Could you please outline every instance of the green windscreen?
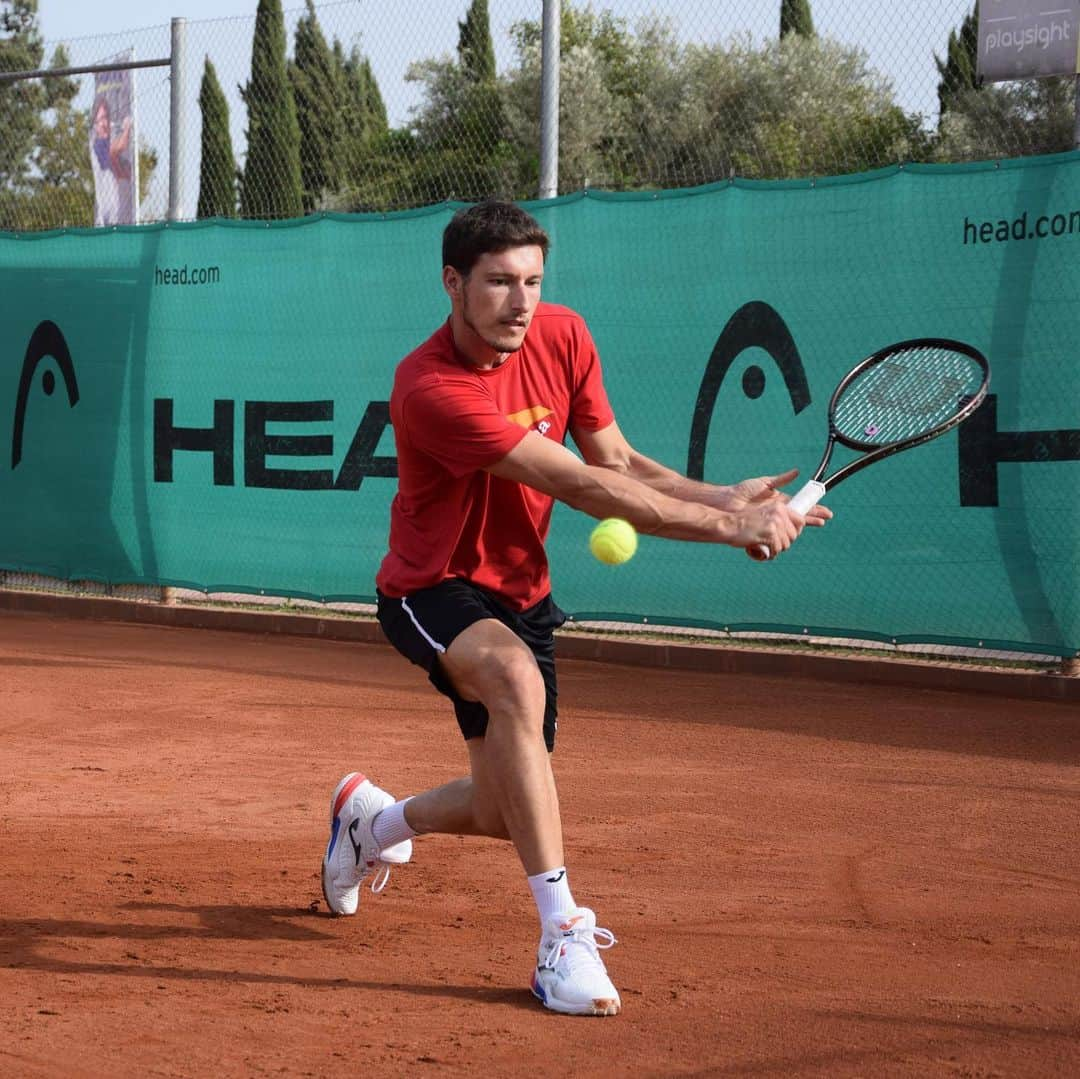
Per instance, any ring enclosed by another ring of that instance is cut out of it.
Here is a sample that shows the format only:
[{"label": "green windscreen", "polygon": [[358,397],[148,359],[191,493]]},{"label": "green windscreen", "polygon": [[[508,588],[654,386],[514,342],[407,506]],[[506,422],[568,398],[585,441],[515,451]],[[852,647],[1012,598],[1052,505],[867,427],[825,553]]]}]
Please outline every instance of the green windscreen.
[{"label": "green windscreen", "polygon": [[[720,483],[797,467],[809,479],[823,448],[828,397],[839,378],[862,357],[894,341],[929,336],[959,339],[985,352],[994,370],[990,397],[971,421],[940,439],[874,465],[830,493],[836,519],[771,564],[757,564],[735,549],[643,538],[637,557],[621,567],[602,567],[587,552],[591,519],[557,506],[550,545],[556,599],[567,612],[615,614],[628,619],[927,641],[1001,643],[1064,654],[1080,650],[1080,362],[1080,154],[958,167],[907,167],[827,181],[728,183],[692,190],[623,195],[584,194],[529,206],[552,236],[544,297],[579,309],[593,329],[619,425],[639,451],[697,478]],[[74,579],[141,582],[330,599],[370,600],[385,545],[396,464],[386,405],[396,362],[441,324],[449,309],[440,285],[440,233],[456,207],[446,205],[398,215],[327,216],[277,224],[224,222],[0,237],[0,448],[0,567]]]}]

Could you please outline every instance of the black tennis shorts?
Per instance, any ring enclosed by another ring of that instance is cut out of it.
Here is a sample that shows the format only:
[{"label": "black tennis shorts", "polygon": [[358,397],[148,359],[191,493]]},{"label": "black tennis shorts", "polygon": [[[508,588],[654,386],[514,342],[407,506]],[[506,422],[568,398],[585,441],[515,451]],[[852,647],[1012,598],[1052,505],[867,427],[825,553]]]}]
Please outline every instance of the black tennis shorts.
[{"label": "black tennis shorts", "polygon": [[464,580],[450,579],[403,598],[394,598],[378,593],[377,617],[389,641],[410,661],[426,670],[432,684],[452,701],[459,726],[466,740],[485,736],[489,713],[482,703],[465,700],[457,694],[438,660],[458,634],[477,621],[493,618],[505,625],[531,649],[543,677],[546,695],[543,735],[549,752],[553,750],[557,725],[557,692],[553,632],[566,621],[566,616],[549,596],[521,613],[507,607],[492,594]]}]

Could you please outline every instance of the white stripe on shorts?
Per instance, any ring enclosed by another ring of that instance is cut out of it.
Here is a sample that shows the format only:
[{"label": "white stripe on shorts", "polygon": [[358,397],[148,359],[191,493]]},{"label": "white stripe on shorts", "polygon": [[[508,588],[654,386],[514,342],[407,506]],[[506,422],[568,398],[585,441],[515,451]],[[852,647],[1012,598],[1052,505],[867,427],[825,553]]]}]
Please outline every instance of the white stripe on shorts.
[{"label": "white stripe on shorts", "polygon": [[420,634],[438,653],[446,653],[446,647],[431,637],[420,623],[409,606],[406,598],[401,598],[402,607]]}]

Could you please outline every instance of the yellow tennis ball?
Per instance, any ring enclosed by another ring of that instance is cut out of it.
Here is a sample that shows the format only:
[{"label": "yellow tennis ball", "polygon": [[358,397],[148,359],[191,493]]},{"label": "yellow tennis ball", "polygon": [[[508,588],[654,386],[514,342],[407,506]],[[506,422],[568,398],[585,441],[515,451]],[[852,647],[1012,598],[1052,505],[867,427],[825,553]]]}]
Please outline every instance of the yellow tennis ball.
[{"label": "yellow tennis ball", "polygon": [[634,555],[638,544],[637,533],[631,524],[625,520],[617,518],[610,518],[601,521],[592,531],[589,542],[590,551],[600,562],[612,565],[624,563]]}]

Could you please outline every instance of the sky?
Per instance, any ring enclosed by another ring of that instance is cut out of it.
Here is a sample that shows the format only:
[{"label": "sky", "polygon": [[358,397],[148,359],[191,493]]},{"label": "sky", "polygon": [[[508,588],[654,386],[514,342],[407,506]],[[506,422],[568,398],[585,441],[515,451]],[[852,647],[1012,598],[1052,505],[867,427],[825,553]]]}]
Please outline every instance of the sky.
[{"label": "sky", "polygon": [[[947,37],[971,8],[974,0],[903,0],[903,34],[899,33],[897,17],[881,18],[882,0],[810,0],[817,31],[846,40],[854,40],[868,51],[872,63],[892,76],[901,105],[926,112],[935,107],[931,83],[936,86],[933,52],[943,55]],[[360,42],[370,55],[389,107],[402,113],[390,121],[401,123],[415,94],[400,87],[409,61],[455,51],[458,19],[463,18],[469,0],[427,0],[387,4],[371,0],[338,1],[326,4],[328,30],[336,18],[367,27],[366,37],[378,37],[378,26],[398,23],[390,43]],[[194,21],[254,16],[258,0],[43,0],[39,0],[42,35],[50,42],[115,33],[151,26],[167,26],[174,16]],[[742,29],[761,10],[770,22],[778,21],[779,0],[588,0],[595,9],[635,18],[643,12],[672,16],[678,24],[696,24],[695,31],[703,34],[707,21],[713,21],[721,37],[725,21],[734,17],[730,30]],[[488,0],[497,54],[502,64],[513,58],[505,32],[511,22],[524,16],[539,18],[541,0]],[[303,8],[303,0],[282,0],[286,10]],[[889,70],[898,61],[904,71]]]},{"label": "sky", "polygon": [[[241,159],[245,143],[246,111],[237,89],[250,74],[250,39],[256,0],[39,0],[39,25],[48,46],[66,42],[72,64],[93,64],[133,46],[139,60],[168,55],[172,17],[187,19],[189,112],[198,128],[197,96],[204,54],[213,60],[229,103],[233,142]],[[891,78],[897,103],[935,122],[937,76],[933,54],[944,55],[948,36],[970,11],[974,0],[904,0],[900,6],[880,0],[810,0],[817,33],[866,50],[871,66]],[[370,59],[393,126],[403,126],[420,99],[417,85],[406,81],[407,67],[416,60],[455,54],[459,20],[464,18],[470,0],[316,0],[320,23],[328,39],[339,38],[348,50],[355,46]],[[776,35],[781,0],[580,0],[580,5],[613,12],[634,26],[643,15],[668,17],[685,40],[717,42],[748,32],[758,40]],[[168,71],[152,68],[138,73],[142,133],[156,146],[168,145]],[[515,59],[508,29],[516,20],[540,18],[541,0],[488,0],[498,69],[505,70]],[[282,0],[290,27],[303,9],[305,0]],[[157,32],[137,32],[154,26]]]}]

